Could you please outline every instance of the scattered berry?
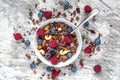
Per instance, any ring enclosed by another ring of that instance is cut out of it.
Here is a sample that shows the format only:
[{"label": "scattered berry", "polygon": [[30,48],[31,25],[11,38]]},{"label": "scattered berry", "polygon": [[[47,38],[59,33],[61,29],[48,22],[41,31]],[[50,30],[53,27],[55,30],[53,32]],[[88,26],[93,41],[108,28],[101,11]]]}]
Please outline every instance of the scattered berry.
[{"label": "scattered berry", "polygon": [[32,63],[31,65],[30,63],[30,68],[33,69],[37,66],[36,65]]},{"label": "scattered berry", "polygon": [[101,72],[101,66],[99,65],[95,65],[94,68],[95,73],[97,73]]},{"label": "scattered berry", "polygon": [[95,45],[100,45],[101,43],[101,42],[100,38],[96,38],[94,41]]},{"label": "scattered berry", "polygon": [[50,69],[52,68],[48,66],[47,68],[46,66],[46,71],[49,72],[53,71]]},{"label": "scattered berry", "polygon": [[36,74],[38,72],[35,70],[33,70],[33,74]]},{"label": "scattered berry", "polygon": [[90,47],[86,47],[84,50],[85,53],[91,54],[92,51]]},{"label": "scattered berry", "polygon": [[67,1],[63,2],[63,6],[66,8],[68,8],[70,4],[68,3],[70,2]]},{"label": "scattered berry", "polygon": [[91,45],[94,45],[94,42],[90,42]]},{"label": "scattered berry", "polygon": [[15,33],[13,34],[16,41],[17,40],[23,40],[23,38],[21,34],[19,33]]},{"label": "scattered berry", "polygon": [[43,12],[40,11],[38,14],[38,17],[41,18],[43,17]]},{"label": "scattered berry", "polygon": [[52,12],[50,11],[46,11],[44,12],[44,16],[46,19],[50,19],[52,16]]},{"label": "scattered berry", "polygon": [[88,21],[83,24],[85,27],[88,26],[89,26],[89,22]]},{"label": "scattered berry", "polygon": [[86,13],[90,13],[92,10],[91,6],[87,5],[84,7],[85,14]]},{"label": "scattered berry", "polygon": [[25,46],[30,46],[30,44],[31,44],[29,40],[25,40],[25,42],[24,40]]},{"label": "scattered berry", "polygon": [[74,66],[71,67],[71,72],[75,73],[76,71],[77,73],[77,68]]}]

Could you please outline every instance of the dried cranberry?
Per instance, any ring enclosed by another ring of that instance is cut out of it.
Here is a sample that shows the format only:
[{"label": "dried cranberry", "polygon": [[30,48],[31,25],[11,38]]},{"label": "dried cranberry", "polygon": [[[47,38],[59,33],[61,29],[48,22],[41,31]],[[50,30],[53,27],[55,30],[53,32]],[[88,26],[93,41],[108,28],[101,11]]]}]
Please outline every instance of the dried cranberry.
[{"label": "dried cranberry", "polygon": [[80,8],[76,8],[77,13],[80,13]]}]

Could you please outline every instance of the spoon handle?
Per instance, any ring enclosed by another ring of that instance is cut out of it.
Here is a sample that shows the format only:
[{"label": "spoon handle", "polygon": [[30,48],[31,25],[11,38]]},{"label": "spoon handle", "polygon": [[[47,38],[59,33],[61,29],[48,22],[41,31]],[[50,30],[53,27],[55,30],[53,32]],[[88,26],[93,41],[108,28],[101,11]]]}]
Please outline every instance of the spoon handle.
[{"label": "spoon handle", "polygon": [[97,10],[99,9],[93,9],[92,11],[87,18],[80,23],[71,33],[71,34],[84,24],[86,22],[96,15],[99,11]]}]

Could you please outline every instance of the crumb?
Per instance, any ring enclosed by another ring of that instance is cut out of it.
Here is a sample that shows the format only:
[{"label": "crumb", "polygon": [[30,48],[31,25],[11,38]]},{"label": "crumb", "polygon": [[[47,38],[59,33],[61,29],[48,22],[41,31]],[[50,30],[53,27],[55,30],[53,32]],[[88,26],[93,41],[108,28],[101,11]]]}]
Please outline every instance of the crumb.
[{"label": "crumb", "polygon": [[112,27],[112,25],[108,25],[111,27]]},{"label": "crumb", "polygon": [[63,16],[66,17],[67,17],[66,13],[63,13]]},{"label": "crumb", "polygon": [[35,4],[35,8],[37,8],[37,4]]},{"label": "crumb", "polygon": [[76,21],[80,20],[79,19],[78,15],[77,17],[76,15]]},{"label": "crumb", "polygon": [[43,2],[46,2],[46,0],[43,0]]},{"label": "crumb", "polygon": [[76,14],[76,11],[73,11],[73,15],[75,18]]},{"label": "crumb", "polygon": [[71,5],[68,7],[72,9],[74,7]]},{"label": "crumb", "polygon": [[66,74],[67,73],[63,73],[64,77]]},{"label": "crumb", "polygon": [[75,27],[77,24],[78,23],[74,23]]}]

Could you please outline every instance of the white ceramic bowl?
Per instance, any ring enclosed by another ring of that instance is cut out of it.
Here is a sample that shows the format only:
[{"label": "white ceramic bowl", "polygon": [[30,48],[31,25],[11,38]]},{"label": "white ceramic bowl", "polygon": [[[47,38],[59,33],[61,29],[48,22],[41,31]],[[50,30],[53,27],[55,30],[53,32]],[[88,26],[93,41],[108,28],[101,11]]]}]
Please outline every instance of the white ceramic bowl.
[{"label": "white ceramic bowl", "polygon": [[[75,60],[79,55],[81,51],[82,45],[82,41],[81,34],[79,30],[77,30],[75,31],[77,38],[78,44],[79,44],[76,51],[76,54],[75,54],[70,58],[64,62],[59,62],[59,63],[55,65],[51,64],[51,62],[44,58],[37,49],[37,43],[36,32],[33,39],[33,42],[34,40],[33,45],[34,49],[37,56],[42,62],[49,66],[56,67],[62,67],[68,65],[74,61],[75,61]],[[54,22],[63,22],[69,25],[74,29],[76,26],[74,25],[70,22],[64,19],[60,18],[56,18],[54,19],[50,19],[44,22],[39,26],[42,27],[43,27],[47,24]]]}]

